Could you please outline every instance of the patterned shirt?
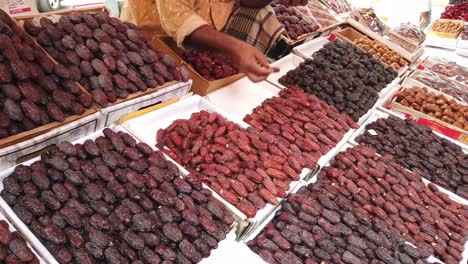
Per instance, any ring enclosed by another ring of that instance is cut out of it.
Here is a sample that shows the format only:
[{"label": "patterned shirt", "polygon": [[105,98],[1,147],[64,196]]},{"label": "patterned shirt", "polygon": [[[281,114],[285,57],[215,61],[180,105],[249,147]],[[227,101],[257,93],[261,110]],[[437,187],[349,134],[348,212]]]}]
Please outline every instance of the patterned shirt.
[{"label": "patterned shirt", "polygon": [[210,25],[218,30],[222,30],[226,23],[231,13],[236,0],[127,0],[122,11],[121,19],[127,21],[134,23],[144,31],[161,36],[167,35],[173,38],[180,47],[183,43],[185,38],[197,29],[205,25]]}]

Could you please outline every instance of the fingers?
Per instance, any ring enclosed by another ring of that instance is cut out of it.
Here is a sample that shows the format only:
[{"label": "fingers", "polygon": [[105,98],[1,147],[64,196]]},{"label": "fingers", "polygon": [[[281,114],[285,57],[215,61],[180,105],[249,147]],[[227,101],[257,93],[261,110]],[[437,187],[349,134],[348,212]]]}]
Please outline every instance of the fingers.
[{"label": "fingers", "polygon": [[259,52],[255,54],[255,58],[263,67],[268,68],[270,67],[269,63],[264,54],[260,52]]},{"label": "fingers", "polygon": [[247,77],[250,78],[248,79],[255,83],[263,81],[267,79],[268,75],[261,76],[253,74],[254,73],[247,73]]}]

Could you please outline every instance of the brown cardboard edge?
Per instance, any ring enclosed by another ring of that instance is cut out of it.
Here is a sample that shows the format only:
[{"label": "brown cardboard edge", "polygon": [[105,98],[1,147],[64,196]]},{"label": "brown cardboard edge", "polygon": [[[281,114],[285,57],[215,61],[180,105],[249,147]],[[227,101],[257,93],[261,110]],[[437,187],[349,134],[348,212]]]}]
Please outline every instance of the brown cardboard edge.
[{"label": "brown cardboard edge", "polygon": [[182,59],[181,54],[185,51],[180,48],[170,45],[158,37],[154,36],[150,42],[157,48],[176,59],[176,64],[184,66],[191,72],[192,86],[192,90],[195,94],[202,95],[206,95],[214,91],[245,77],[245,74],[241,73],[224,78],[212,81],[209,81],[204,78],[189,64]]},{"label": "brown cardboard edge", "polygon": [[55,121],[38,127],[31,130],[25,131],[16,135],[11,136],[0,140],[0,148],[5,148],[24,141],[31,139],[35,137],[46,133],[58,127],[66,125],[85,117],[93,114],[97,112],[95,108],[90,108],[85,111],[82,115],[72,115],[68,117],[62,122]]},{"label": "brown cardboard edge", "polygon": [[[468,134],[468,131],[464,130],[445,122],[440,119],[432,117],[422,112],[416,110],[412,108],[404,106],[397,102],[396,101],[396,97],[402,92],[406,89],[410,89],[410,87],[403,87],[400,89],[391,97],[389,105],[393,108],[403,113],[405,113],[409,114],[413,116],[422,118],[436,122],[448,128],[459,132],[464,134]],[[423,87],[427,88],[429,92],[443,95],[449,99],[454,99],[457,103],[461,104],[461,103],[449,95],[426,86]]]}]

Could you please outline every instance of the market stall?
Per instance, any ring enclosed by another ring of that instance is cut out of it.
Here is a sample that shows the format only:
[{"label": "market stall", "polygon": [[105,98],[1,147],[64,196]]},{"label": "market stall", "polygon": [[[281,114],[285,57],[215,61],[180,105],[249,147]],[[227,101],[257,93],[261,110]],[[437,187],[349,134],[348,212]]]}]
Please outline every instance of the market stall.
[{"label": "market stall", "polygon": [[408,23],[390,29],[372,9],[356,9],[347,1],[310,1],[306,6],[290,7],[273,0],[272,7],[285,32],[270,55],[271,67],[280,69],[261,82],[254,83],[238,70],[232,58],[219,51],[173,45],[158,37],[146,38],[137,26],[110,16],[104,7],[40,14],[13,18],[0,11],[0,263],[243,263],[247,264],[322,263],[468,263],[468,83],[467,4],[448,8],[425,32]]}]

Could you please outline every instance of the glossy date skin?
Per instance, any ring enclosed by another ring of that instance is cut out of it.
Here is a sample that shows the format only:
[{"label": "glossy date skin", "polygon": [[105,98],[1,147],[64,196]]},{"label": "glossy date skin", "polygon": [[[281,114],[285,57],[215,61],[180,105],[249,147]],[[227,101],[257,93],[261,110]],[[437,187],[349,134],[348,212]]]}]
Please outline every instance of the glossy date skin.
[{"label": "glossy date skin", "polygon": [[[19,217],[43,243],[59,263],[127,263],[139,259],[152,263],[168,262],[175,263],[179,258],[199,261],[210,255],[211,250],[216,248],[219,241],[223,240],[230,231],[234,220],[231,214],[223,204],[211,196],[211,191],[203,188],[201,182],[191,174],[181,179],[179,169],[164,157],[161,152],[152,150],[147,144],[139,143],[128,134],[105,128],[103,132],[103,136],[74,145],[68,142],[60,143],[55,147],[41,155],[41,159],[30,166],[19,165],[4,181],[4,189],[1,194],[7,201]],[[29,258],[23,246],[15,241],[10,248],[18,258]],[[12,238],[0,231],[0,243],[9,242]]]}]

